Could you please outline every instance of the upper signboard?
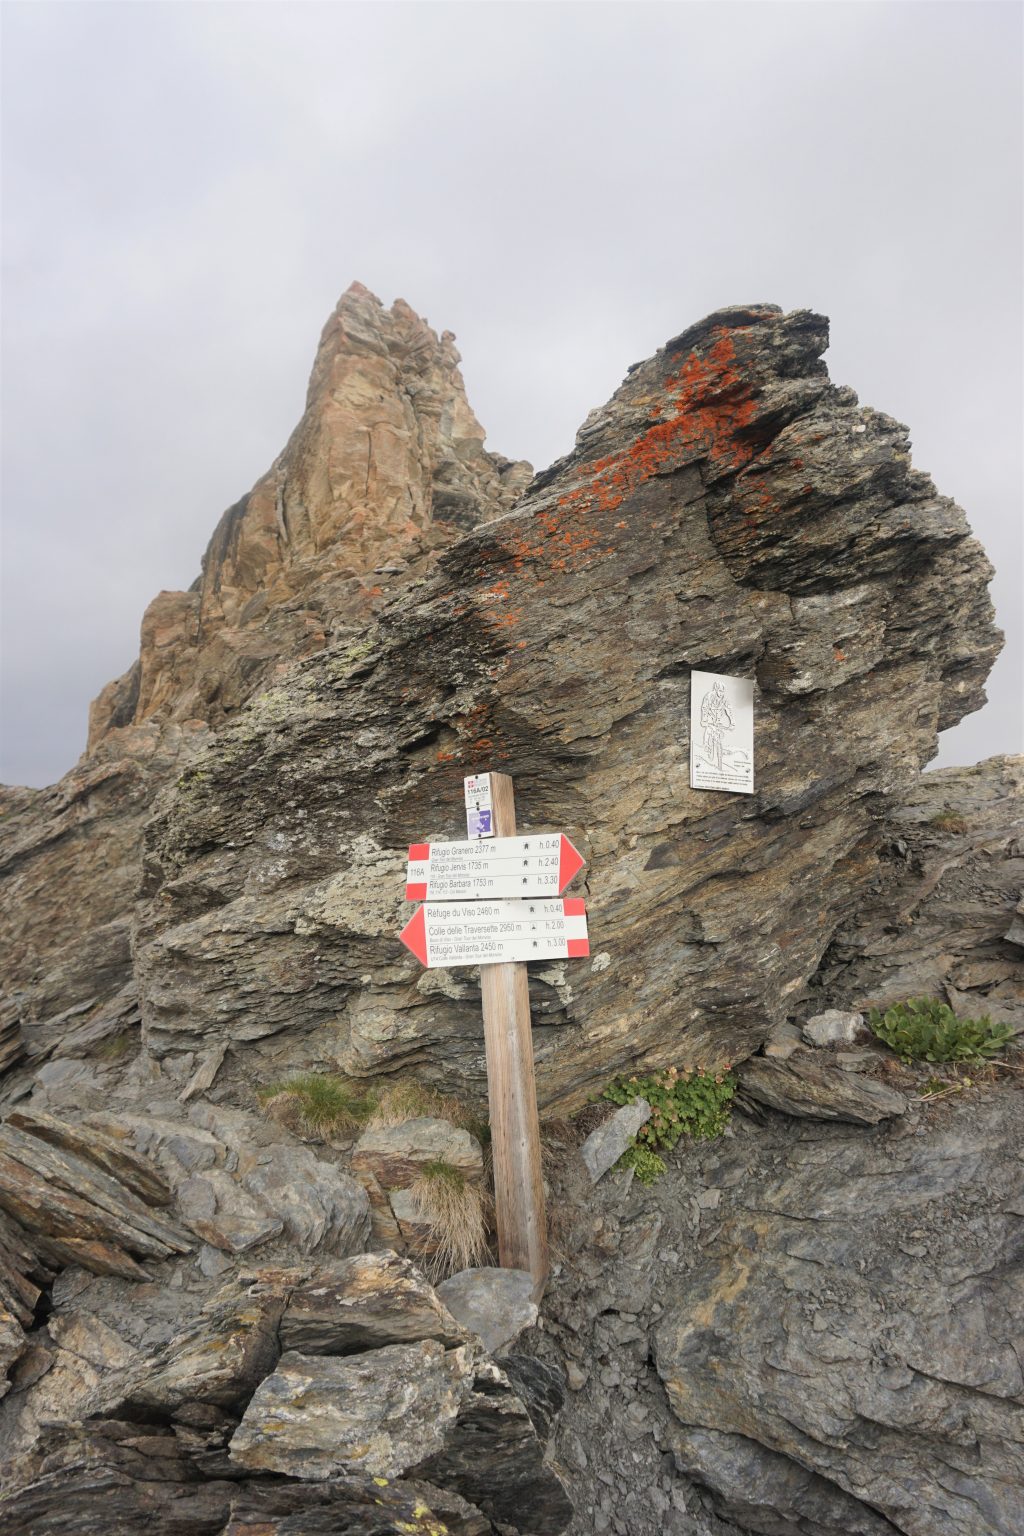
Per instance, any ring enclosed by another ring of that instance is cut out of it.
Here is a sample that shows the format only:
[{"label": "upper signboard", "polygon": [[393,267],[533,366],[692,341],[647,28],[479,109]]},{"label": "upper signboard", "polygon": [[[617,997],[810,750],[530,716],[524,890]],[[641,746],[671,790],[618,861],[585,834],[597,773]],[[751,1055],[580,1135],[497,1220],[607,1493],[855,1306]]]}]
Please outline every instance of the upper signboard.
[{"label": "upper signboard", "polygon": [[694,670],[691,674],[690,788],[753,794],[754,788],[753,736],[754,720],[753,681]]},{"label": "upper signboard", "polygon": [[558,897],[585,862],[568,838],[561,834],[539,834],[480,841],[415,844],[410,846],[406,891],[408,900],[500,899],[522,897]]}]

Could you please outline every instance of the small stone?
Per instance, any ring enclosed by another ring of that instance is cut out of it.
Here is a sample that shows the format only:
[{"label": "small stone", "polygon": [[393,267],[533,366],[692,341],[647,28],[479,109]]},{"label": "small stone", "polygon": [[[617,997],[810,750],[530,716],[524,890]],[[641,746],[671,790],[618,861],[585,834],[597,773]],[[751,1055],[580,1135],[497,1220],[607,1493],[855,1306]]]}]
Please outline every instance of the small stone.
[{"label": "small stone", "polygon": [[624,1105],[603,1124],[595,1129],[586,1140],[581,1149],[581,1154],[594,1185],[615,1164],[630,1145],[637,1132],[650,1118],[652,1111],[646,1100],[638,1099],[631,1104]]},{"label": "small stone", "polygon": [[777,1059],[786,1059],[801,1045],[801,1031],[794,1025],[788,1022],[783,1022],[774,1028],[763,1046],[764,1055]]},{"label": "small stone", "polygon": [[818,1047],[839,1043],[852,1043],[864,1034],[864,1019],[861,1013],[830,1009],[810,1018],[803,1026],[802,1032],[804,1040],[813,1045]]},{"label": "small stone", "polygon": [[565,1374],[568,1387],[575,1392],[582,1390],[589,1379],[589,1372],[574,1362],[568,1361],[565,1367]]},{"label": "small stone", "polygon": [[472,1268],[457,1273],[437,1287],[437,1295],[454,1318],[479,1337],[490,1354],[506,1349],[524,1330],[536,1324],[539,1309],[533,1298],[534,1284],[529,1272],[504,1268]]},{"label": "small stone", "polygon": [[862,1050],[851,1052],[836,1052],[835,1057],[836,1065],[842,1070],[852,1072],[862,1071],[869,1067],[878,1058],[871,1051]]}]

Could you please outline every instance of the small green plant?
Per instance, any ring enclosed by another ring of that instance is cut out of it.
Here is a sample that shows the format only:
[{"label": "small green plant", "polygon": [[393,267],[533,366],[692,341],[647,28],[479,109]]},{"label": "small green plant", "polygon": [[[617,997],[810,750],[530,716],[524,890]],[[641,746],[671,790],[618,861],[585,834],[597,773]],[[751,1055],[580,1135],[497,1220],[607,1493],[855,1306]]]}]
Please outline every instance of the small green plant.
[{"label": "small green plant", "polygon": [[292,1114],[301,1126],[315,1133],[333,1132],[346,1133],[362,1128],[377,1108],[379,1095],[373,1086],[337,1075],[310,1073],[296,1076],[261,1088],[257,1094],[266,1110],[287,1121]]},{"label": "small green plant", "polygon": [[934,998],[914,998],[891,1006],[883,1013],[876,1009],[869,1010],[868,1021],[871,1030],[904,1061],[952,1062],[991,1057],[1006,1046],[1014,1034],[1009,1025],[995,1023],[987,1016],[977,1019],[960,1019],[949,1006]]},{"label": "small green plant", "polygon": [[666,1170],[666,1164],[662,1158],[647,1146],[635,1140],[620,1158],[617,1166],[625,1169],[632,1168],[638,1181],[645,1185],[652,1185]]},{"label": "small green plant", "polygon": [[601,1095],[606,1100],[623,1106],[643,1097],[652,1107],[651,1119],[637,1133],[637,1142],[653,1148],[673,1149],[683,1134],[695,1139],[709,1139],[721,1134],[728,1122],[730,1111],[729,1106],[736,1089],[735,1080],[727,1070],[711,1074],[698,1069],[671,1067],[643,1077],[617,1078]]},{"label": "small green plant", "polygon": [[419,1176],[409,1190],[418,1214],[431,1228],[430,1247],[432,1251],[431,1272],[436,1276],[486,1264],[489,1257],[486,1238],[488,1207],[485,1191],[479,1185],[468,1182],[462,1171],[442,1158],[425,1163]]}]

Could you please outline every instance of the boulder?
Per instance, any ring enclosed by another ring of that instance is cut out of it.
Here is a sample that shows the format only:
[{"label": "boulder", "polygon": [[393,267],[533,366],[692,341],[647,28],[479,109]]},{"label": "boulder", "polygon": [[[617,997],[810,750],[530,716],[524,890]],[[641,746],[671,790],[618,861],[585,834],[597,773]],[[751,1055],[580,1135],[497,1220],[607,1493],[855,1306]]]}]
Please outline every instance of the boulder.
[{"label": "boulder", "polygon": [[459,1171],[467,1180],[476,1181],[482,1178],[483,1166],[480,1144],[469,1132],[440,1119],[420,1117],[394,1125],[371,1128],[362,1133],[352,1152],[351,1167],[355,1173],[371,1175],[385,1191],[408,1188],[431,1162],[443,1161]]},{"label": "boulder", "polygon": [[536,1324],[539,1309],[534,1294],[534,1282],[528,1272],[509,1268],[473,1268],[456,1273],[437,1286],[437,1294],[456,1320],[479,1338],[490,1354],[501,1354],[524,1330]]},{"label": "boulder", "polygon": [[362,1473],[391,1479],[424,1462],[445,1443],[446,1432],[458,1413],[472,1369],[470,1354],[465,1346],[447,1352],[439,1341],[428,1339],[409,1344],[394,1345],[343,1358],[285,1352],[276,1369],[257,1389],[230,1444],[231,1459],[241,1468],[280,1473],[314,1481],[340,1473]]},{"label": "boulder", "polygon": [[467,1341],[464,1329],[410,1262],[394,1253],[364,1254],[318,1272],[292,1290],[281,1320],[279,1333],[282,1349],[309,1355],[344,1355],[391,1345],[432,1339],[451,1349]]}]

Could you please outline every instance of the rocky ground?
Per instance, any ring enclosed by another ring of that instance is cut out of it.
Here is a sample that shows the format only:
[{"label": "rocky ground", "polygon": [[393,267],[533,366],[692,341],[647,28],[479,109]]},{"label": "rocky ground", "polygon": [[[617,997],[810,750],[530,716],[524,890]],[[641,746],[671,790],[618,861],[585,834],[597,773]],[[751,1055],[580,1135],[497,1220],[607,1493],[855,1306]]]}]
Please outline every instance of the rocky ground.
[{"label": "rocky ground", "polygon": [[875,1128],[799,1121],[768,1111],[762,1124],[737,1114],[726,1137],[671,1159],[669,1173],[650,1189],[611,1173],[588,1200],[579,1168],[564,1170],[559,1207],[573,1211],[561,1241],[562,1265],[546,1296],[542,1330],[528,1345],[540,1358],[566,1364],[570,1393],[555,1430],[555,1451],[576,1506],[572,1536],[741,1531],[783,1536],[892,1536],[1009,1536],[1024,1525],[1024,1385],[1020,1348],[1024,1318],[1024,1080],[1008,1070],[1000,1081],[921,1107]]}]

